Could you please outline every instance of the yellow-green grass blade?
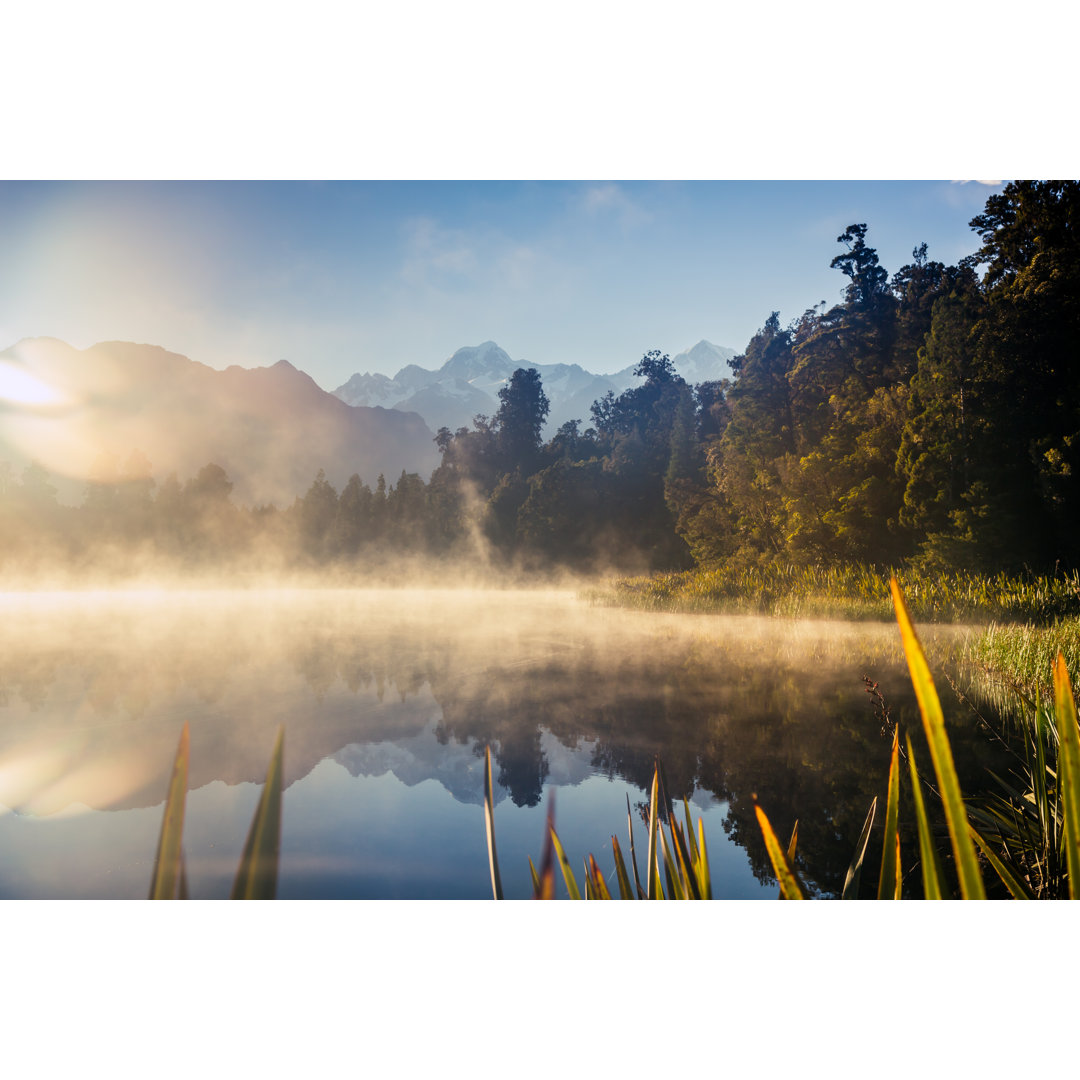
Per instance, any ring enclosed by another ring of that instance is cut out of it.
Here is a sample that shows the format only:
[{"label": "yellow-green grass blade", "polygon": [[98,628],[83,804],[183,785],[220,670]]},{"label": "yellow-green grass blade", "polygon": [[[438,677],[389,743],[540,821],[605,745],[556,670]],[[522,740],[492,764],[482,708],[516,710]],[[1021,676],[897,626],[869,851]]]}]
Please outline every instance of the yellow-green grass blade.
[{"label": "yellow-green grass blade", "polygon": [[584,860],[585,876],[585,900],[592,900],[597,899],[592,878],[589,871],[588,859]]},{"label": "yellow-green grass blade", "polygon": [[1063,655],[1058,652],[1054,672],[1055,702],[1059,742],[1058,755],[1058,769],[1060,789],[1060,799],[1064,824],[1064,839],[1070,899],[1077,899],[1080,894],[1080,731],[1078,727],[1075,701]]},{"label": "yellow-green grass blade", "polygon": [[[793,867],[797,843],[798,825],[797,819],[793,827],[792,833],[787,850],[786,855],[789,865]],[[782,890],[779,899],[784,899]]]},{"label": "yellow-green grass blade", "polygon": [[534,883],[534,899],[541,900],[555,900],[554,853],[552,838],[555,822],[555,790],[550,788],[548,796],[548,805],[544,838],[542,847],[541,864],[538,877],[539,881],[539,887]]},{"label": "yellow-green grass blade", "polygon": [[631,885],[619,844],[616,837],[612,836],[612,844],[617,877],[620,895],[620,899],[630,900],[635,898],[635,894]]},{"label": "yellow-green grass blade", "polygon": [[985,890],[973,842],[968,831],[968,821],[945,727],[939,699],[920,642],[913,626],[902,590],[895,578],[889,580],[906,658],[919,705],[924,729],[941,795],[959,880],[961,896],[965,899],[985,899]]},{"label": "yellow-green grass blade", "polygon": [[974,828],[969,826],[971,836],[1014,899],[1033,899],[1031,892],[1027,887],[1000,858],[987,841]]},{"label": "yellow-green grass blade", "polygon": [[262,793],[249,832],[231,895],[233,900],[270,900],[276,897],[281,831],[281,806],[283,775],[283,749],[284,727],[280,726],[278,731]]},{"label": "yellow-green grass blade", "polygon": [[489,745],[485,749],[484,788],[484,802],[485,820],[489,861],[489,867],[494,899],[500,900],[504,899],[497,858],[494,828],[494,803],[491,753]]},{"label": "yellow-green grass blade", "polygon": [[937,855],[921,789],[921,785],[910,737],[906,735],[906,747],[910,773],[918,834],[922,875],[925,900],[942,900],[942,896]]},{"label": "yellow-green grass blade", "polygon": [[149,896],[151,900],[170,900],[176,898],[178,882],[182,871],[182,855],[181,848],[186,796],[190,746],[189,725],[185,722],[182,729],[170,781],[154,865]]},{"label": "yellow-green grass blade", "polygon": [[540,881],[538,873],[530,857],[528,857],[529,866],[534,898],[538,897],[540,892]]},{"label": "yellow-green grass blade", "polygon": [[637,898],[645,899],[647,894],[641,885],[636,858],[636,854],[634,842],[632,814],[628,794],[626,794],[628,822],[628,827],[631,861]]},{"label": "yellow-green grass blade", "polygon": [[899,802],[898,727],[894,731],[894,739],[891,753],[883,846],[877,900],[896,898],[899,873],[896,858]]},{"label": "yellow-green grass blade", "polygon": [[902,899],[901,893],[902,881],[901,858],[901,848],[899,831],[897,831],[895,838],[895,863],[896,869],[894,893],[891,899],[898,900]]},{"label": "yellow-green grass blade", "polygon": [[858,899],[858,891],[862,865],[876,811],[877,796],[872,801],[855,849],[852,860],[847,872],[841,898],[845,900]]},{"label": "yellow-green grass blade", "polygon": [[688,802],[684,796],[683,802],[686,825],[686,836],[691,858],[691,862],[695,867],[700,857],[698,848],[696,843],[694,830]]},{"label": "yellow-green grass blade", "polygon": [[647,898],[651,900],[657,899],[660,892],[660,887],[657,852],[657,828],[659,771],[658,765],[654,770],[654,774],[650,797],[649,827],[647,857]]},{"label": "yellow-green grass blade", "polygon": [[780,885],[781,895],[784,899],[799,900],[804,898],[796,878],[787,862],[784,850],[766,815],[755,800],[755,810],[758,822],[763,834],[767,852]]},{"label": "yellow-green grass blade", "polygon": [[668,884],[668,894],[672,899],[683,900],[687,898],[683,884],[676,861],[669,847],[666,834],[662,826],[657,830],[663,854],[665,877]]},{"label": "yellow-green grass blade", "polygon": [[591,853],[588,858],[588,867],[593,880],[594,898],[604,900],[611,900],[612,898],[610,891],[594,857]]},{"label": "yellow-green grass blade", "polygon": [[681,882],[682,888],[688,899],[700,900],[701,898],[696,877],[693,873],[688,849],[683,834],[682,828],[673,815],[671,819],[671,829]]},{"label": "yellow-green grass blade", "polygon": [[700,856],[697,866],[699,882],[699,890],[703,899],[712,900],[711,882],[708,858],[704,830],[703,819],[699,817],[698,822],[698,844]]},{"label": "yellow-green grass blade", "polygon": [[555,830],[551,829],[550,833],[556,858],[561,869],[570,899],[577,900],[582,899],[577,883],[567,859],[563,848]]}]

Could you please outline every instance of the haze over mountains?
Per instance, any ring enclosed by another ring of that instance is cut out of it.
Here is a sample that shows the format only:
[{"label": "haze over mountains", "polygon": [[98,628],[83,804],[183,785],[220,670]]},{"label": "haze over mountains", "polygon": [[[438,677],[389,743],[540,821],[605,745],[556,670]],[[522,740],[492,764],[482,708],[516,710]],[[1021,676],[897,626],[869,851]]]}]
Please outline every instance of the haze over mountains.
[{"label": "haze over mountains", "polygon": [[381,472],[393,483],[403,470],[428,475],[439,461],[432,433],[415,412],[348,406],[283,359],[271,367],[214,369],[156,346],[117,342],[102,343],[81,351],[53,338],[27,339],[0,354],[0,367],[21,372],[44,389],[35,402],[0,400],[0,461],[41,463],[65,503],[80,503],[86,479],[101,469],[120,464],[136,449],[148,458],[158,483],[173,471],[182,483],[211,461],[223,467],[233,483],[233,499],[251,505],[273,501],[283,509],[308,488],[320,467],[339,490],[354,471],[372,485]]},{"label": "haze over mountains", "polygon": [[[637,382],[632,365],[612,375],[596,375],[575,364],[534,364],[514,360],[493,341],[459,349],[435,372],[410,364],[392,379],[380,374],[357,374],[332,394],[284,359],[269,367],[216,369],[153,345],[106,341],[83,351],[52,338],[25,339],[0,354],[0,370],[31,381],[40,391],[26,398],[0,393],[0,458],[19,470],[31,460],[43,465],[65,504],[80,504],[87,479],[120,467],[134,450],[145,456],[158,483],[174,472],[182,484],[210,462],[220,465],[233,483],[234,500],[251,505],[273,502],[283,509],[307,490],[320,468],[339,491],[354,472],[372,487],[381,473],[393,484],[404,470],[427,478],[440,461],[433,434],[443,425],[453,430],[470,425],[476,414],[495,415],[499,406],[498,391],[518,367],[536,367],[552,405],[545,433],[549,436],[566,420],[577,419],[588,428],[592,403],[611,390],[617,395]],[[673,358],[678,371],[691,384],[727,376],[733,351],[702,342]]]},{"label": "haze over mountains", "polygon": [[[356,373],[333,393],[342,400],[354,406],[377,406],[419,413],[432,430],[445,426],[452,431],[469,426],[476,414],[493,415],[499,407],[498,391],[517,368],[533,368],[539,373],[551,407],[545,432],[550,436],[567,420],[581,420],[583,429],[590,426],[590,406],[609,391],[618,395],[640,381],[632,375],[637,362],[613,374],[593,374],[577,364],[538,364],[522,360],[515,361],[495,343],[489,340],[477,346],[458,349],[438,370],[428,370],[412,364],[402,368],[392,379],[380,373]],[[678,373],[690,384],[730,377],[729,362],[737,354],[733,349],[716,346],[704,340],[672,358]]]}]

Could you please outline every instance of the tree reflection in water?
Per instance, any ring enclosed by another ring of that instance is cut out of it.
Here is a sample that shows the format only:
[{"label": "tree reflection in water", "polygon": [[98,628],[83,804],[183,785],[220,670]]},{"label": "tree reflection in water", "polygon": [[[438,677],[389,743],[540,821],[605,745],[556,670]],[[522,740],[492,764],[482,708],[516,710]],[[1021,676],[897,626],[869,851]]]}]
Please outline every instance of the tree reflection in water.
[{"label": "tree reflection in water", "polygon": [[[79,761],[140,758],[144,774],[114,792],[67,792],[70,797],[104,809],[160,804],[179,725],[192,719],[191,789],[213,781],[260,783],[276,724],[287,724],[286,786],[347,747],[415,744],[433,731],[432,760],[456,743],[479,757],[492,745],[499,784],[517,807],[537,807],[552,773],[542,745],[546,732],[571,754],[586,754],[588,770],[647,789],[659,754],[674,799],[707,791],[728,805],[723,828],[745,849],[759,881],[773,878],[751,803],[755,793],[781,836],[799,819],[799,868],[820,892],[838,893],[870,800],[884,792],[890,747],[861,679],[866,673],[879,683],[895,717],[920,745],[921,726],[894,627],[782,623],[748,618],[674,617],[592,609],[563,595],[312,591],[276,594],[182,594],[34,604],[31,597],[0,631],[0,765],[52,744],[77,747]],[[991,742],[954,706],[952,746],[966,791],[981,785],[987,767],[1001,767]],[[622,828],[619,807],[612,806],[611,830]],[[479,803],[479,793],[458,791],[454,797]],[[14,792],[32,805],[34,791]]]}]

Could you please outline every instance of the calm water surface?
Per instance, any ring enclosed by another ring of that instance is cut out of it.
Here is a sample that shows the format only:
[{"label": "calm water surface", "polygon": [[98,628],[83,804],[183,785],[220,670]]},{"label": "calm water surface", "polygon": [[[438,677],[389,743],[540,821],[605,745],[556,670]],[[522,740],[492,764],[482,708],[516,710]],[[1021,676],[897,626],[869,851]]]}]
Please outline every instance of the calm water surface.
[{"label": "calm water surface", "polygon": [[[647,838],[639,815],[658,753],[672,794],[689,799],[694,818],[703,817],[718,898],[774,898],[776,891],[753,813],[754,793],[784,838],[798,820],[800,868],[814,892],[838,892],[871,799],[884,793],[890,745],[861,678],[878,681],[894,717],[906,725],[917,717],[895,626],[644,614],[591,607],[568,593],[371,590],[5,594],[0,632],[0,898],[141,897],[147,893],[171,766],[183,722],[191,722],[191,753],[184,847],[192,897],[227,897],[279,724],[285,724],[285,783],[279,895],[284,898],[483,898],[490,895],[482,804],[482,748],[493,748],[497,787],[496,834],[506,893],[521,898],[530,893],[527,857],[539,860],[547,805],[554,795],[557,830],[575,866],[591,851],[614,880],[610,835],[626,849],[628,797],[641,859]],[[954,752],[963,777],[976,781],[994,761],[987,738],[953,705]]]}]

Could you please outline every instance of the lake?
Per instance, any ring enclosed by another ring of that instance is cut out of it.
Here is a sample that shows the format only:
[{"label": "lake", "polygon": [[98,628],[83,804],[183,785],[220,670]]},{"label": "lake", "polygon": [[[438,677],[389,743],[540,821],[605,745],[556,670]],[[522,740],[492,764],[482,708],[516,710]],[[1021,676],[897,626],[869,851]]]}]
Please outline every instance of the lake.
[{"label": "lake", "polygon": [[[752,807],[755,794],[785,842],[797,818],[801,871],[815,895],[837,894],[872,798],[884,797],[891,740],[862,676],[875,681],[901,731],[918,728],[918,716],[895,625],[648,614],[591,606],[568,591],[275,590],[3,593],[0,633],[0,898],[137,898],[147,895],[172,763],[183,723],[190,723],[191,755],[183,851],[192,898],[227,897],[280,724],[285,728],[282,846],[278,895],[282,898],[487,898],[490,892],[483,810],[483,750],[492,746],[496,784],[495,829],[504,885],[509,898],[531,895],[527,857],[539,863],[548,801],[554,796],[556,828],[576,871],[590,851],[614,884],[611,835],[617,835],[627,857],[628,799],[642,867],[647,837],[640,815],[659,754],[670,792],[704,820],[716,897],[773,899],[777,893]],[[989,741],[938,679],[965,792],[1000,764]],[[957,632],[946,628],[923,637],[929,650],[945,655]],[[870,850],[865,873],[876,875],[877,854]]]}]

